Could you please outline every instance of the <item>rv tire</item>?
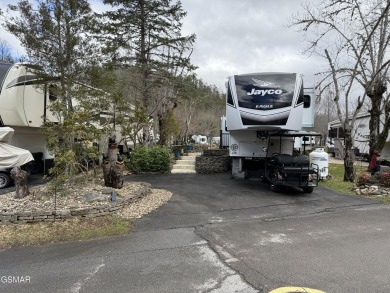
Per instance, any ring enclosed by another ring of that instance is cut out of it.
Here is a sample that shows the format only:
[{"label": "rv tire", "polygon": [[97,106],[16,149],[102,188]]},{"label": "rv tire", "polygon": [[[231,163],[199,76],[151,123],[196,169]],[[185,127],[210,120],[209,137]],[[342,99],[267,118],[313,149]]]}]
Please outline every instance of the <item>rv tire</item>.
[{"label": "rv tire", "polygon": [[271,191],[276,192],[280,191],[279,190],[279,186],[276,185],[271,183],[270,187]]},{"label": "rv tire", "polygon": [[0,172],[0,189],[3,188],[7,187],[11,183],[11,179],[9,175],[5,173]]},{"label": "rv tire", "polygon": [[280,191],[279,190],[279,186],[277,184],[276,186],[275,180],[276,182],[275,178],[271,178],[271,182],[270,187],[271,191],[276,192]]},{"label": "rv tire", "polygon": [[303,192],[306,193],[312,193],[314,188],[311,186],[306,186],[308,187],[303,187]]}]

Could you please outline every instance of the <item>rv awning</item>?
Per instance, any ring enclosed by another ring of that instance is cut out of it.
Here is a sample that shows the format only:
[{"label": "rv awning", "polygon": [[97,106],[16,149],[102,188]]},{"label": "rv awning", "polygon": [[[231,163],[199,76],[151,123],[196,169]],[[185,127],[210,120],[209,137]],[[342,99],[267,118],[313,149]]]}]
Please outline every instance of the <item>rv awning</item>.
[{"label": "rv awning", "polygon": [[6,143],[12,138],[14,131],[11,127],[0,127],[0,169],[8,168],[12,168],[17,166],[21,166],[35,159],[30,152],[30,151],[13,146]]}]

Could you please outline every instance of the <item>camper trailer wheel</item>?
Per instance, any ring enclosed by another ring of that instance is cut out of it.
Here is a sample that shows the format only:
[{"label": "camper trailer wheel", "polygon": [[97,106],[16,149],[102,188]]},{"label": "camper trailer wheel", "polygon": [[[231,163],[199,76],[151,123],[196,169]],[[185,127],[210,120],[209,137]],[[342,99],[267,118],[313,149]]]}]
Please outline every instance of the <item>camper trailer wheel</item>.
[{"label": "camper trailer wheel", "polygon": [[308,187],[303,187],[303,192],[306,193],[312,193],[313,191],[313,187],[311,186],[306,186]]},{"label": "camper trailer wheel", "polygon": [[5,173],[1,172],[0,173],[0,189],[3,188],[7,187],[11,183],[11,179],[9,175]]}]

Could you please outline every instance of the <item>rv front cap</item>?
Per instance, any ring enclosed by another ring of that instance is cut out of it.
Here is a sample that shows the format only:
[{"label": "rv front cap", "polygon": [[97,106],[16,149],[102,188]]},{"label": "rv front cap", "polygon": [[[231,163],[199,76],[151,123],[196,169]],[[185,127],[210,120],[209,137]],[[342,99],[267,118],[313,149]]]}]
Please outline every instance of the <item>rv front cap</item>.
[{"label": "rv front cap", "polygon": [[259,95],[264,96],[268,94],[269,95],[274,95],[272,94],[279,95],[283,93],[284,92],[280,89],[273,89],[261,90],[257,90],[254,88],[253,87],[251,92],[247,92],[247,95]]}]

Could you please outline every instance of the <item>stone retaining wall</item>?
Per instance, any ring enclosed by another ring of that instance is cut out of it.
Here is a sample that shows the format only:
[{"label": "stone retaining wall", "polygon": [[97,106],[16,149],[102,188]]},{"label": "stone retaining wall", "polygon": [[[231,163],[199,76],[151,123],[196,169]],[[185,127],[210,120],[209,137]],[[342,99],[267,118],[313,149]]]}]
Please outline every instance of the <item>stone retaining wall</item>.
[{"label": "stone retaining wall", "polygon": [[202,155],[197,157],[195,165],[196,172],[201,174],[220,173],[226,172],[230,170],[231,166],[231,159],[229,156],[229,151],[224,149],[223,150],[217,149],[211,149],[209,150],[204,150]]},{"label": "stone retaining wall", "polygon": [[56,220],[62,220],[74,217],[85,218],[93,218],[111,214],[132,203],[137,201],[150,193],[151,191],[150,185],[146,185],[135,193],[125,198],[117,198],[116,201],[98,205],[79,208],[63,209],[59,209],[51,211],[34,211],[12,212],[2,212],[0,215],[0,224],[13,224],[24,223],[47,222],[52,222]]}]

